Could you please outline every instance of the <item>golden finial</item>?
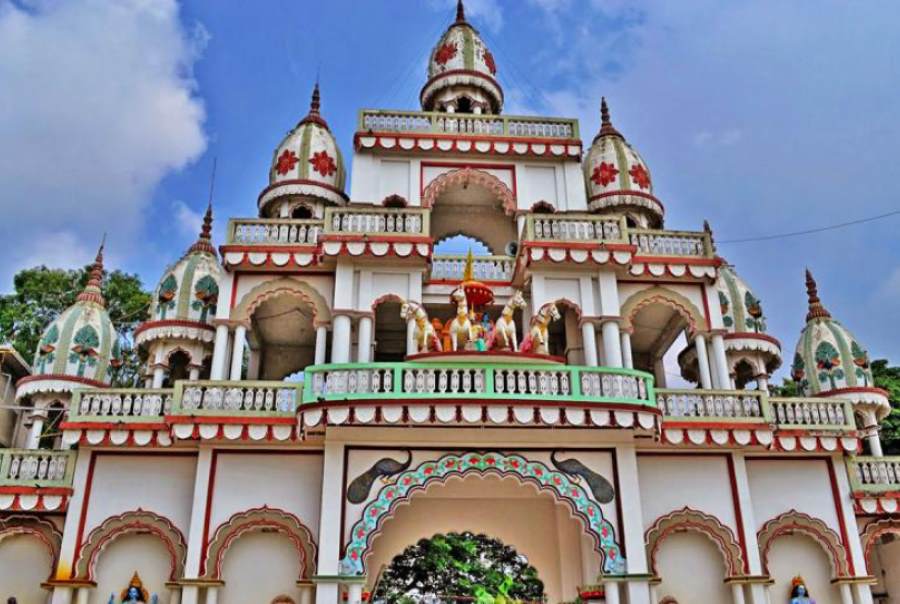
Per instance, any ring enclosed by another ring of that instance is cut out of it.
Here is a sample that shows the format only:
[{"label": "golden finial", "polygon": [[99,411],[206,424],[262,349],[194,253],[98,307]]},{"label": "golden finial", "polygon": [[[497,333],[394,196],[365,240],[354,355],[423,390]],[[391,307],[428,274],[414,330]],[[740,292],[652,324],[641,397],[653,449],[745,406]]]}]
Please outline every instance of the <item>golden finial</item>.
[{"label": "golden finial", "polygon": [[470,281],[474,281],[474,258],[473,253],[471,248],[469,248],[466,260],[463,276],[463,282]]},{"label": "golden finial", "polygon": [[818,297],[817,284],[810,270],[806,268],[806,285],[808,297],[808,313],[806,319],[808,321],[817,318],[831,318],[830,314],[825,308]]}]

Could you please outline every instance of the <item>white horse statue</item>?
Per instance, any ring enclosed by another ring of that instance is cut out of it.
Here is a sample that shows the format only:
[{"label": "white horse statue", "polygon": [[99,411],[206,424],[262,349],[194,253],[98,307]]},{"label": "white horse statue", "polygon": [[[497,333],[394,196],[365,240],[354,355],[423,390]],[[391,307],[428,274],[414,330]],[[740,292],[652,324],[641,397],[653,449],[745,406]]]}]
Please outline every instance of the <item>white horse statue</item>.
[{"label": "white horse statue", "polygon": [[524,338],[520,352],[544,355],[549,355],[548,340],[548,327],[550,322],[558,320],[562,317],[555,303],[549,303],[544,305],[532,319],[529,334]]},{"label": "white horse statue", "polygon": [[488,350],[500,350],[518,352],[518,344],[514,314],[515,310],[524,308],[526,304],[524,297],[521,291],[517,289],[504,307],[489,337],[488,346]]},{"label": "white horse statue", "polygon": [[463,289],[457,288],[451,295],[452,300],[456,302],[457,306],[457,312],[449,327],[449,332],[452,351],[457,351],[465,349],[473,340],[473,329],[468,310],[466,295]]},{"label": "white horse statue", "polygon": [[423,353],[442,350],[440,339],[434,329],[423,306],[415,302],[409,301],[404,301],[401,306],[400,315],[402,319],[408,322],[415,321],[414,335],[417,351]]}]

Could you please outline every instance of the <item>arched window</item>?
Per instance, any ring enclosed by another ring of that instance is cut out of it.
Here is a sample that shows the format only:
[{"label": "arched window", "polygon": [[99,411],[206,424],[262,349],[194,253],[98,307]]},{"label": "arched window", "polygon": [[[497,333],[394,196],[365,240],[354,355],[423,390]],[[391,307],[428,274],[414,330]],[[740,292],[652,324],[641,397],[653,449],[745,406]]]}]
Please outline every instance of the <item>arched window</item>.
[{"label": "arched window", "polygon": [[292,209],[291,216],[292,219],[310,219],[314,218],[313,211],[309,206],[301,204],[301,205],[296,206]]}]

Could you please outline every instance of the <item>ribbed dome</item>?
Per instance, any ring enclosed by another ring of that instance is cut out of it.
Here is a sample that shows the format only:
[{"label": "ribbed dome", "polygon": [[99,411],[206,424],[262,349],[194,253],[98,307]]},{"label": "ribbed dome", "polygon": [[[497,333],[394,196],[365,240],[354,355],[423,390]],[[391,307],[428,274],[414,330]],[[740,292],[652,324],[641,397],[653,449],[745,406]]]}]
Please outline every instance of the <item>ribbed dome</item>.
[{"label": "ribbed dome", "polygon": [[664,213],[663,207],[653,194],[653,186],[650,170],[638,152],[634,149],[611,123],[608,107],[604,97],[601,106],[601,128],[586,155],[583,165],[584,174],[591,210],[602,211],[631,209],[647,216],[649,226],[661,226]]},{"label": "ribbed dome", "polygon": [[819,300],[816,282],[808,270],[806,278],[809,306],[806,322],[799,339],[791,368],[791,376],[807,396],[838,396],[850,399],[857,403],[868,403],[878,407],[878,420],[890,411],[886,393],[882,390],[875,388],[868,353],[851,332],[831,316]]},{"label": "ribbed dome", "polygon": [[[150,319],[136,331],[136,343],[141,344],[159,335],[153,327],[159,327],[161,322],[166,322],[170,325],[180,323],[182,327],[188,327],[192,324],[209,325],[215,316],[219,293],[219,287],[223,274],[215,249],[211,243],[212,211],[211,206],[207,208],[199,238],[178,261],[167,268],[154,292],[150,310]],[[171,335],[169,329],[164,335]]]},{"label": "ribbed dome", "polygon": [[309,113],[287,135],[275,150],[269,176],[269,185],[260,196],[258,203],[261,212],[272,200],[289,195],[304,196],[322,199],[333,204],[343,204],[348,200],[344,191],[346,174],[342,155],[336,141],[327,124],[320,114],[320,91],[317,83],[312,95]]},{"label": "ribbed dome", "polygon": [[77,296],[77,301],[46,327],[37,348],[33,365],[34,373],[30,380],[43,376],[51,379],[55,376],[65,376],[107,384],[111,381],[110,369],[121,365],[121,354],[117,333],[107,311],[101,290],[103,271],[102,245],[96,257],[86,288]]},{"label": "ribbed dome", "polygon": [[763,311],[761,301],[755,296],[746,283],[737,275],[732,266],[725,264],[720,267],[716,284],[724,325],[729,332],[736,333],[766,333],[766,321]]},{"label": "ribbed dome", "polygon": [[496,79],[497,67],[493,56],[474,27],[466,21],[462,0],[458,0],[456,19],[440,39],[430,54],[428,69],[428,80],[421,92],[420,98],[423,109],[427,111],[452,109],[461,112],[460,100],[465,97],[471,106],[469,112],[500,113],[503,103],[503,92]]}]

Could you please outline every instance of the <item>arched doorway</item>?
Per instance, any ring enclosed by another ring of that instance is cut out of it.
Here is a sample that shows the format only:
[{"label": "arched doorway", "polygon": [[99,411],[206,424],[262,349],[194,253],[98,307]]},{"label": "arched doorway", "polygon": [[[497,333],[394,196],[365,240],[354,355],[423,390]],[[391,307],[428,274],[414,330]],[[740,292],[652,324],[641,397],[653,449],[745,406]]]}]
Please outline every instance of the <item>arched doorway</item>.
[{"label": "arched doorway", "polygon": [[18,604],[44,604],[47,600],[47,593],[41,586],[53,573],[58,555],[61,539],[58,529],[48,521],[26,516],[10,516],[5,519],[0,519],[0,593],[4,598],[16,597]]},{"label": "arched doorway", "polygon": [[877,584],[872,586],[873,595],[877,602],[883,602],[887,603],[900,602],[900,520],[890,519],[882,519],[868,524],[863,533],[863,543],[865,550],[868,574],[877,578]]},{"label": "arched doorway", "polygon": [[116,594],[117,602],[120,593],[127,588],[134,574],[138,573],[143,585],[151,595],[157,595],[159,604],[169,604],[171,595],[167,583],[171,582],[171,555],[164,541],[155,535],[143,533],[130,533],[114,537],[113,541],[102,549],[97,558],[94,573],[96,585],[90,596],[90,604],[105,604],[109,599],[110,594]]},{"label": "arched doorway", "polygon": [[400,362],[404,360],[407,352],[407,324],[400,316],[400,311],[403,300],[399,295],[388,295],[380,298],[373,303],[372,308],[374,315],[374,350],[373,361],[378,362]]}]

